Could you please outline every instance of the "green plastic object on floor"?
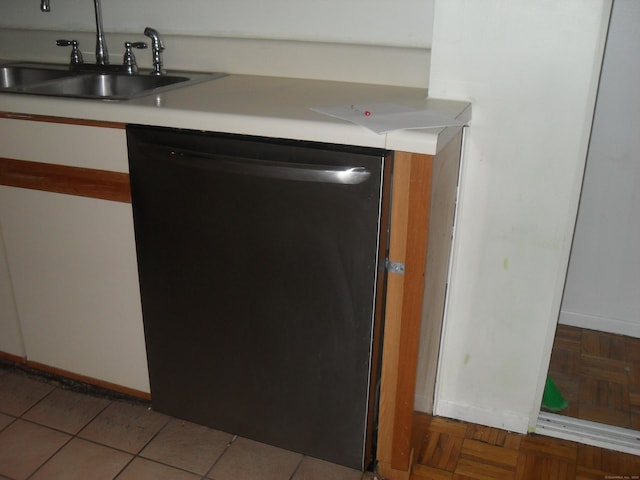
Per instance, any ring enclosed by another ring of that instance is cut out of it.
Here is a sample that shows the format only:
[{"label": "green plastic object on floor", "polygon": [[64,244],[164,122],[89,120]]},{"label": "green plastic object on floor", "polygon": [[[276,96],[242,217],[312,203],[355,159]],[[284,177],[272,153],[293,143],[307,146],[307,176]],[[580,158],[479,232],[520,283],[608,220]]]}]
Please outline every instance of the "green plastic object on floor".
[{"label": "green plastic object on floor", "polygon": [[568,407],[568,403],[563,397],[550,376],[548,374],[546,381],[542,402],[542,407],[553,412],[557,412],[562,410]]}]

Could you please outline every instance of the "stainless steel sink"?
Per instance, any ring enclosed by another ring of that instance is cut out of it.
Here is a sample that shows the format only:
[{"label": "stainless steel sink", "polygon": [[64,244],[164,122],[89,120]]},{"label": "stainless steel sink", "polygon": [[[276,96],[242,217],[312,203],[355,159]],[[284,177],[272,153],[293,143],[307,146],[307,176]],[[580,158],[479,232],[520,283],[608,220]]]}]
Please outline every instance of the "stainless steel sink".
[{"label": "stainless steel sink", "polygon": [[149,70],[141,70],[135,74],[128,74],[117,71],[118,66],[110,66],[110,71],[92,71],[90,65],[81,69],[71,68],[65,65],[47,64],[13,64],[0,67],[0,92],[93,99],[125,100],[146,95],[165,92],[169,90],[219,78],[226,75],[222,73],[189,72],[183,71],[170,72],[165,75],[151,75]]},{"label": "stainless steel sink", "polygon": [[24,93],[47,95],[92,98],[128,99],[147,92],[156,91],[161,88],[189,81],[189,77],[177,76],[146,76],[119,74],[85,74],[66,78],[53,82],[47,82],[33,86],[24,88]]},{"label": "stainless steel sink", "polygon": [[13,88],[18,88],[33,84],[40,83],[54,79],[58,79],[69,75],[68,71],[53,69],[47,69],[35,67],[9,66],[2,66],[0,69],[0,88],[4,89]]}]

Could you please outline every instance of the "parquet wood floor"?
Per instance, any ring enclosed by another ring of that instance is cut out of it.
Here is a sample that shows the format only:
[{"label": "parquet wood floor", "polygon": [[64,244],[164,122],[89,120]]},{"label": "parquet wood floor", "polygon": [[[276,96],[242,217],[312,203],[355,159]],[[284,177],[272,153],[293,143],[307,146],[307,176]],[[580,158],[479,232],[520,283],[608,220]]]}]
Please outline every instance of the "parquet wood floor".
[{"label": "parquet wood floor", "polygon": [[557,329],[550,364],[549,372],[559,390],[569,403],[569,407],[558,414],[640,431],[640,339],[568,326],[559,325]]},{"label": "parquet wood floor", "polygon": [[533,434],[527,435],[512,433],[493,428],[416,413],[414,419],[414,464],[410,480],[589,480],[640,479],[640,457],[558,439]]}]

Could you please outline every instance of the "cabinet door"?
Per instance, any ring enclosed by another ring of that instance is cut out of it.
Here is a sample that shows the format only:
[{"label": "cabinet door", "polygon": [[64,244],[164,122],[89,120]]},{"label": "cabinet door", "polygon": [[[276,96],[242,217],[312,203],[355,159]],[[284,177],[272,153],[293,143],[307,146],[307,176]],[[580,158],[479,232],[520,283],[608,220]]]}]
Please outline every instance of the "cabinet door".
[{"label": "cabinet door", "polygon": [[[141,392],[149,391],[131,207],[130,203],[83,196],[93,194],[95,185],[81,185],[93,181],[92,172],[100,170],[127,172],[126,137],[123,129],[103,128],[93,126],[0,119],[0,158],[61,165],[72,173],[66,176],[60,191],[68,189],[69,193],[54,193],[39,185],[34,189],[0,185],[0,217],[7,259],[27,360],[37,366],[41,365]],[[89,174],[75,181],[76,167],[90,167]],[[34,146],[33,138],[46,138],[49,147]]]},{"label": "cabinet door", "polygon": [[21,358],[25,355],[16,308],[14,300],[13,289],[10,278],[6,256],[2,231],[2,227],[0,224],[0,352]]}]

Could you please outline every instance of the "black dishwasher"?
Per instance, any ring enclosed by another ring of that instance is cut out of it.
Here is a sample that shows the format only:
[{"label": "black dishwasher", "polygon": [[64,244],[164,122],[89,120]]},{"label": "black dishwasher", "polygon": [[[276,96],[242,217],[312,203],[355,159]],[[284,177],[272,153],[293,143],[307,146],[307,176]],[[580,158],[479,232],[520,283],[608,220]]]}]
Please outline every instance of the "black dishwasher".
[{"label": "black dishwasher", "polygon": [[391,156],[383,150],[129,125],[127,132],[137,253],[153,407],[160,412],[245,437],[357,469],[366,468],[375,457],[376,386],[379,376],[387,207]]}]

